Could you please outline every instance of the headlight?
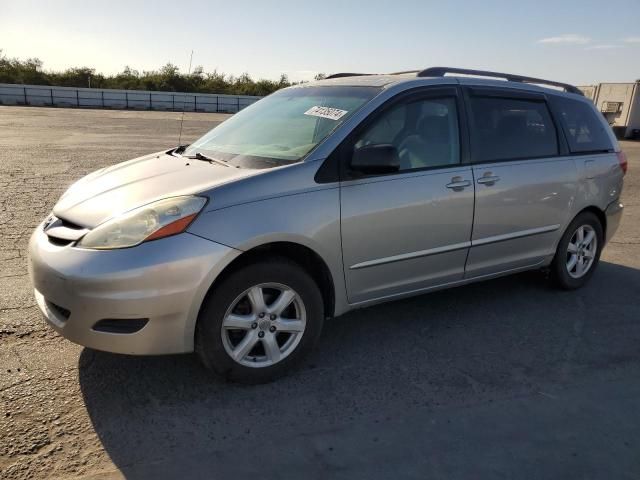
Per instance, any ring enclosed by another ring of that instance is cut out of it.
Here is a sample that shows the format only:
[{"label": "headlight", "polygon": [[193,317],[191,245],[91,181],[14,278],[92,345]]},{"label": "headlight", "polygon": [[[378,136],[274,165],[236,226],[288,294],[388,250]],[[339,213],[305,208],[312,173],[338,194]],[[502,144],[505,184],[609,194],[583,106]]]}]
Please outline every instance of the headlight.
[{"label": "headlight", "polygon": [[146,241],[158,239],[183,232],[195,218],[206,203],[206,198],[194,196],[184,196],[165,199],[137,208],[105,222],[89,232],[78,243],[79,247],[95,249],[113,249],[131,247]]}]

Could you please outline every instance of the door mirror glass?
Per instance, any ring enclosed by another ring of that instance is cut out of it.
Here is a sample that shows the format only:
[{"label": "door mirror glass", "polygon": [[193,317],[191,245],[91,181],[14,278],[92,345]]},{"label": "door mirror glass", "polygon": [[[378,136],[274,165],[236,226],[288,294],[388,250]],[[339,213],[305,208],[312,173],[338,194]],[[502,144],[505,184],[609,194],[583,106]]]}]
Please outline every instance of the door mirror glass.
[{"label": "door mirror glass", "polygon": [[380,174],[397,172],[400,168],[400,161],[398,151],[393,145],[387,144],[376,144],[363,146],[354,150],[351,162],[351,169],[358,172],[366,174]]}]

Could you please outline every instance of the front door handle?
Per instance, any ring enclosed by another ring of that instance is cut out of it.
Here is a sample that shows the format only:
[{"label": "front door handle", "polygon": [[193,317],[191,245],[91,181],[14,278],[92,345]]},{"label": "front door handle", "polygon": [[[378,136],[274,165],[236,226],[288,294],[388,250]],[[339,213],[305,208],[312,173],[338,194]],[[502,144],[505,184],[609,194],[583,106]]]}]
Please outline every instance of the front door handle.
[{"label": "front door handle", "polygon": [[460,191],[467,187],[471,185],[471,183],[469,180],[465,180],[461,177],[460,176],[456,176],[451,179],[451,183],[446,184],[446,187],[455,191]]},{"label": "front door handle", "polygon": [[492,175],[491,172],[486,172],[482,177],[478,178],[477,183],[479,184],[483,184],[488,186],[492,186],[493,185],[498,181],[500,180],[500,177]]}]

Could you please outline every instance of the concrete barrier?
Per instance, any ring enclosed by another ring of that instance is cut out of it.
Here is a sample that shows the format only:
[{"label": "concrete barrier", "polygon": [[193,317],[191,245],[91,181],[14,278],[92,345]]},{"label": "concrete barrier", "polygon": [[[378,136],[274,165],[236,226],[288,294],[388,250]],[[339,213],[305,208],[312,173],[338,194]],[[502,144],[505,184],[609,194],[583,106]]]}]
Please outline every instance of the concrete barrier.
[{"label": "concrete barrier", "polygon": [[253,103],[263,97],[253,96],[156,91],[104,89],[8,84],[0,84],[0,105],[20,105],[58,107],[125,109],[178,111],[221,112],[234,113]]}]

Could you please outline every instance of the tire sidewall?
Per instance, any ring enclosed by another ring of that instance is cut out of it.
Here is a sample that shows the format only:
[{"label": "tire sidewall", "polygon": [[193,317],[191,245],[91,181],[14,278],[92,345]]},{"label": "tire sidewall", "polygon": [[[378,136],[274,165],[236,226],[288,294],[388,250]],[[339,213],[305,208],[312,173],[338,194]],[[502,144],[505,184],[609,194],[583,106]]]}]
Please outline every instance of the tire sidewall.
[{"label": "tire sidewall", "polygon": [[[262,383],[270,381],[283,375],[301,361],[315,345],[321,333],[324,317],[324,308],[321,294],[317,285],[309,275],[298,265],[285,259],[280,259],[251,264],[232,272],[209,292],[200,311],[196,328],[196,351],[205,365],[226,379],[243,383]],[[227,310],[234,300],[247,289],[262,283],[278,283],[288,286],[297,292],[305,306],[306,314],[306,327],[301,339],[295,350],[277,364],[268,367],[254,368],[241,365],[231,358],[224,347],[222,339],[222,323]]]},{"label": "tire sidewall", "polygon": [[[598,265],[603,246],[604,234],[602,224],[596,215],[590,212],[583,212],[576,217],[567,228],[557,248],[552,267],[556,283],[562,288],[570,290],[579,288],[588,282],[594,273]],[[592,265],[587,273],[583,276],[579,278],[574,278],[570,276],[566,266],[566,255],[569,243],[573,235],[581,225],[588,225],[592,227],[596,233],[597,245],[596,254]]]}]

